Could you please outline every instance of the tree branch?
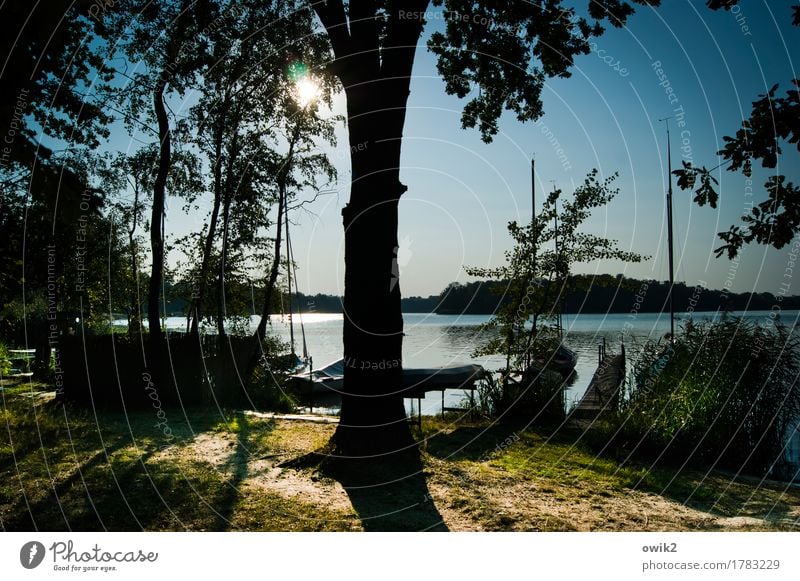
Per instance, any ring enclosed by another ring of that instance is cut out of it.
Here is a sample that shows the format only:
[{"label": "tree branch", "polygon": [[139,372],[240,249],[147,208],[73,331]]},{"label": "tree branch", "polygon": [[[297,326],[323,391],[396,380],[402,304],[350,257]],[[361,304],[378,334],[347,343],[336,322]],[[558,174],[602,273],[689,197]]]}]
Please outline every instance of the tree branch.
[{"label": "tree branch", "polygon": [[[415,0],[405,1],[391,0],[389,7],[389,22],[386,40],[384,44],[382,57],[381,74],[382,78],[401,78],[410,80],[416,48],[426,20],[422,17],[429,4],[429,0]],[[412,18],[409,14],[419,15],[419,18]]]},{"label": "tree branch", "polygon": [[377,22],[377,6],[375,0],[360,0],[355,2],[351,2],[349,6],[350,16],[350,25],[353,55],[358,67],[363,72],[361,76],[370,79],[376,78],[381,66],[381,54]]},{"label": "tree branch", "polygon": [[328,35],[334,54],[334,61],[331,65],[332,72],[338,76],[343,85],[347,86],[352,76],[346,69],[345,62],[352,54],[352,41],[342,0],[321,0],[312,2],[312,6]]}]

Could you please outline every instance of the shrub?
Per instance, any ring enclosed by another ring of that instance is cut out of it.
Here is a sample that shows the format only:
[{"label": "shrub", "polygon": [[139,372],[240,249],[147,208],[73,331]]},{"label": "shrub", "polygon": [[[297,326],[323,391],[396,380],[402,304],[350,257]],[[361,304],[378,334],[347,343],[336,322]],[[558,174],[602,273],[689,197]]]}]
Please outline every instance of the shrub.
[{"label": "shrub", "polygon": [[550,371],[541,371],[531,369],[523,375],[519,381],[498,381],[489,376],[478,384],[478,408],[481,413],[490,417],[500,417],[517,421],[522,420],[545,425],[561,422],[565,418],[564,391],[565,379],[558,373]]},{"label": "shrub", "polygon": [[12,366],[10,358],[10,355],[6,346],[4,343],[0,342],[0,376],[5,376],[9,374],[11,370]]},{"label": "shrub", "polygon": [[717,466],[760,474],[767,473],[781,464],[788,429],[800,415],[800,387],[797,382],[800,365],[800,338],[781,324],[763,325],[743,318],[727,317],[716,323],[687,323],[672,345],[660,346],[651,342],[644,346],[629,382],[616,427],[626,443],[644,454],[709,466]]},{"label": "shrub", "polygon": [[288,343],[281,341],[278,337],[267,335],[262,342],[262,355],[249,380],[248,392],[248,403],[257,409],[281,412],[293,411],[297,404],[294,397],[286,391],[287,376],[294,370],[296,363],[296,357],[286,354],[289,348]]}]

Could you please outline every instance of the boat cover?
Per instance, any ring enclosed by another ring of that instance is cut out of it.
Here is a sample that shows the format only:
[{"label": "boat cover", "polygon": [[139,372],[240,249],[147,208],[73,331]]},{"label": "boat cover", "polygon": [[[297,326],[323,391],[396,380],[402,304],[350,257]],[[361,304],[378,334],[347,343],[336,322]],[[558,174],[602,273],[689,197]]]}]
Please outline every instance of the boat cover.
[{"label": "boat cover", "polygon": [[[481,365],[475,364],[452,364],[444,367],[424,368],[408,368],[403,370],[403,387],[415,392],[436,391],[446,389],[471,389],[474,382],[482,378],[487,373]],[[314,383],[326,384],[335,391],[340,386],[344,378],[344,360],[340,359],[312,372],[311,377]],[[293,374],[290,378],[307,382],[309,381],[309,372]]]}]

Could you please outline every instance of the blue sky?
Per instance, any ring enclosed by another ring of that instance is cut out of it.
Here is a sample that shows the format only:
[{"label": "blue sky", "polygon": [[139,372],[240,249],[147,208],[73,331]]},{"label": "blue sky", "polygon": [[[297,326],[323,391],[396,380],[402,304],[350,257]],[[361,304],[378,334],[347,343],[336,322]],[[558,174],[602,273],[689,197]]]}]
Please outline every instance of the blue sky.
[{"label": "blue sky", "polygon": [[[790,26],[790,1],[745,1],[737,13],[709,11],[701,2],[671,0],[658,10],[640,8],[624,29],[611,29],[596,41],[596,52],[578,58],[571,79],[549,80],[544,91],[545,116],[537,123],[520,124],[512,115],[505,116],[493,144],[483,144],[477,131],[460,129],[461,100],[446,95],[432,55],[421,45],[417,53],[403,148],[401,179],[409,188],[401,202],[399,237],[402,293],[406,296],[436,294],[451,281],[468,281],[463,266],[500,265],[510,244],[506,222],[530,219],[530,155],[536,153],[538,199],[555,184],[569,193],[594,166],[605,176],[618,170],[620,194],[608,207],[597,210],[586,230],[619,240],[622,247],[652,256],[647,262],[630,265],[612,262],[578,265],[577,272],[624,274],[633,277],[667,279],[665,238],[666,134],[658,118],[673,115],[682,106],[684,127],[672,126],[673,165],[677,167],[683,155],[700,165],[715,166],[723,135],[733,134],[749,111],[751,102],[777,81],[783,90],[796,75],[795,62],[800,56],[800,31]],[[759,246],[747,247],[736,265],[712,255],[719,242],[715,234],[736,221],[748,201],[759,202],[767,173],[759,167],[754,172],[755,197],[746,198],[744,176],[724,171],[719,174],[721,201],[717,210],[692,205],[690,193],[675,189],[676,279],[719,289],[727,282],[734,291],[758,290],[776,293],[785,279],[789,248],[778,251]],[[343,293],[343,237],[340,212],[348,198],[350,170],[344,128],[340,128],[339,148],[330,154],[339,171],[338,196],[323,197],[312,206],[313,214],[298,213],[292,235],[301,292]],[[168,215],[169,228],[176,234],[199,225],[199,215],[187,220],[176,203]],[[786,148],[780,171],[796,181],[799,177],[797,152]],[[673,91],[672,102],[656,72],[660,67]],[[430,21],[425,36],[442,23]],[[337,99],[336,112],[343,112],[344,99]],[[799,280],[789,292],[800,295]],[[559,158],[553,140],[564,150]]]}]

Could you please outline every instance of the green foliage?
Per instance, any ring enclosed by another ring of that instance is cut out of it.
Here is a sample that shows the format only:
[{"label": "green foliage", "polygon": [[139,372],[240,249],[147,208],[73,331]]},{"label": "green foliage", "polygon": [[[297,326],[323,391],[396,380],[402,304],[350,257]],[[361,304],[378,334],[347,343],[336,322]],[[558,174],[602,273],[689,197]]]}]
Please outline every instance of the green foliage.
[{"label": "green foliage", "polygon": [[532,370],[521,376],[518,381],[498,380],[491,375],[479,382],[477,410],[486,417],[544,425],[556,425],[565,418],[565,407],[563,397],[564,378],[557,372]]},{"label": "green foliage", "polygon": [[[629,3],[619,0],[588,1],[588,19],[578,15],[574,8],[565,6],[558,0],[543,2],[499,2],[492,0],[465,3],[458,0],[433,0],[433,6],[444,6],[445,32],[433,32],[427,47],[437,58],[437,69],[444,80],[447,93],[462,98],[472,94],[462,113],[462,127],[468,128],[478,127],[485,142],[490,142],[498,130],[498,121],[504,109],[514,113],[519,121],[535,120],[543,114],[541,92],[547,77],[569,77],[575,56],[589,53],[589,39],[605,32],[601,23],[606,19],[614,26],[622,26],[634,10]],[[639,4],[659,5],[659,0],[635,0]]]},{"label": "green foliage", "polygon": [[0,376],[5,376],[9,374],[12,367],[10,356],[7,346],[2,342],[0,342]]},{"label": "green foliage", "polygon": [[800,387],[796,383],[800,368],[800,338],[781,324],[764,325],[741,318],[726,317],[720,323],[687,323],[673,345],[646,344],[637,361],[619,417],[619,427],[629,445],[635,444],[641,452],[709,466],[719,466],[763,474],[780,462],[788,428],[800,415]]}]

